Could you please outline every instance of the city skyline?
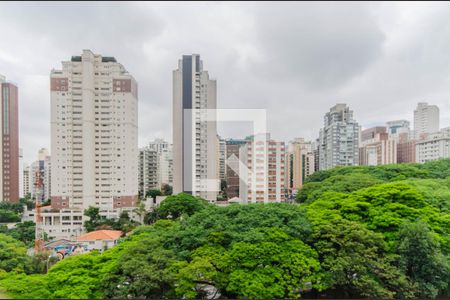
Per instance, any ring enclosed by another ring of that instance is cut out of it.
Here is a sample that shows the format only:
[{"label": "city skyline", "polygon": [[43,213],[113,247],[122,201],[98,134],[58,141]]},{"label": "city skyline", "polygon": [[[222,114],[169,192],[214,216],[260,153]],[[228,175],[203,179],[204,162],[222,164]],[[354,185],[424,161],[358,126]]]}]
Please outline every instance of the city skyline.
[{"label": "city skyline", "polygon": [[[355,113],[355,118],[364,129],[398,119],[413,121],[413,111],[419,101],[439,106],[441,113],[441,127],[449,126],[450,109],[447,80],[449,68],[444,55],[448,46],[444,42],[449,33],[444,30],[433,40],[432,32],[444,21],[449,12],[448,6],[420,4],[404,6],[400,4],[357,4],[340,7],[332,4],[311,6],[299,3],[262,7],[252,3],[205,3],[186,6],[182,4],[131,5],[111,4],[107,7],[93,6],[82,28],[67,28],[68,33],[48,30],[55,22],[70,22],[83,10],[83,4],[71,5],[71,10],[60,10],[63,4],[29,5],[21,7],[13,3],[4,3],[0,12],[2,28],[13,27],[12,31],[5,31],[0,52],[0,73],[19,86],[20,146],[24,152],[24,162],[33,162],[36,151],[43,147],[50,149],[50,101],[48,73],[68,57],[86,49],[115,57],[124,64],[140,84],[139,146],[144,146],[154,138],[163,138],[171,142],[171,91],[171,74],[180,55],[198,53],[205,60],[207,68],[218,82],[217,101],[219,108],[266,108],[268,112],[268,130],[275,140],[288,141],[297,136],[313,141],[318,135],[324,113],[336,103],[346,102]],[[281,13],[287,24],[298,30],[295,39],[283,33],[274,47],[267,38],[274,38],[273,31],[288,32],[286,25],[281,24],[280,19],[271,18],[268,26],[260,21],[272,8]],[[107,21],[122,12],[129,16],[130,25],[118,23],[116,30],[125,37],[117,42],[114,31],[107,29]],[[219,134],[224,138],[243,138],[242,128],[223,129],[219,123]],[[218,30],[232,18],[234,22],[223,35],[210,36],[211,30]],[[324,22],[328,15],[333,13],[350,20]],[[304,22],[310,22],[316,27],[317,37],[312,38]],[[329,61],[322,62],[315,51],[320,48],[330,52],[322,53]],[[179,22],[203,28],[189,32]],[[183,9],[200,11],[180,19]],[[285,119],[299,120],[295,126],[285,126]],[[318,22],[311,17],[298,21],[298,15],[309,14],[317,18]],[[353,28],[352,23],[366,19],[361,28]],[[136,34],[125,34],[133,32],[133,25],[145,29]],[[308,37],[310,48],[298,44]],[[204,20],[194,17],[203,12],[208,12]],[[85,30],[95,25],[101,25],[99,30]],[[340,36],[333,35],[332,29],[337,26]],[[427,42],[429,46],[420,48],[418,43]],[[31,18],[36,14],[43,16],[38,20]],[[264,29],[268,36],[260,37]],[[34,46],[27,48],[22,41]],[[368,35],[361,40],[362,32]],[[213,28],[204,25],[209,22]],[[339,47],[333,48],[335,41]],[[45,16],[51,16],[47,22]],[[169,25],[169,20],[176,23]]]}]

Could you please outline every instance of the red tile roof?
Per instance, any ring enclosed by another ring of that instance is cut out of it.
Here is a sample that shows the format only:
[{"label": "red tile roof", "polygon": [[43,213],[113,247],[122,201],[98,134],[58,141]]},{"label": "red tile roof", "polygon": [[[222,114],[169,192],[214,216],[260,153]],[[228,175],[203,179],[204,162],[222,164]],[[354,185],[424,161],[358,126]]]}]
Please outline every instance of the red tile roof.
[{"label": "red tile roof", "polygon": [[121,237],[122,233],[122,231],[114,230],[98,230],[96,231],[90,232],[86,234],[82,235],[77,238],[78,241],[86,241],[105,240],[116,240]]}]

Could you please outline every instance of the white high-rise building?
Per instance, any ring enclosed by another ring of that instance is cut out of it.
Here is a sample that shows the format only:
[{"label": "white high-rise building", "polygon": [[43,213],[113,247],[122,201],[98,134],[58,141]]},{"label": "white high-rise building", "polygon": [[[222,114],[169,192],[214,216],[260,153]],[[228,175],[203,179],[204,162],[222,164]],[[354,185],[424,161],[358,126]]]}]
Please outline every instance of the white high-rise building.
[{"label": "white high-rise building", "polygon": [[336,166],[347,166],[358,165],[359,159],[359,143],[360,127],[357,122],[353,119],[353,111],[345,104],[337,104],[331,108],[324,118],[324,127],[320,130],[319,139],[319,169],[324,170],[332,168]]},{"label": "white high-rise building", "polygon": [[440,119],[439,108],[435,105],[429,105],[425,102],[419,102],[415,111],[414,112],[414,137],[418,140],[426,138],[426,135],[429,134],[438,132],[440,128]]},{"label": "white high-rise building", "polygon": [[30,166],[24,163],[22,176],[23,178],[23,193],[24,197],[25,197],[30,194],[31,189],[30,188]]},{"label": "white high-rise building", "polygon": [[138,193],[138,98],[136,81],[114,57],[103,57],[88,50],[83,50],[82,56],[72,56],[71,60],[62,62],[62,69],[51,71],[51,201],[52,209],[70,209],[80,211],[82,216],[83,210],[91,206],[99,207],[102,215],[119,214],[121,209],[130,208],[136,205]]},{"label": "white high-rise building", "polygon": [[149,142],[147,149],[151,150],[156,151],[157,155],[157,168],[158,168],[156,180],[157,180],[157,189],[161,188],[163,184],[167,184],[173,187],[173,145],[166,141],[162,139],[157,138],[153,141]]},{"label": "white high-rise building", "polygon": [[158,182],[160,187],[161,187],[165,184],[166,184],[173,187],[173,148],[171,143],[167,148],[161,150],[159,154],[159,163]]},{"label": "white high-rise building", "polygon": [[261,138],[261,134],[249,138],[246,144],[240,146],[239,153],[239,159],[242,163],[239,168],[240,181],[239,194],[239,198],[246,202],[258,203],[281,202],[285,202],[285,161],[286,151],[284,142],[278,142],[270,139],[270,135],[266,133],[266,138]]},{"label": "white high-rise building", "polygon": [[217,133],[215,120],[207,121],[206,116],[212,116],[216,106],[216,81],[210,79],[207,71],[203,70],[203,64],[198,54],[185,55],[179,60],[178,69],[173,71],[173,156],[174,172],[173,178],[174,184],[173,189],[174,193],[185,192],[201,197],[210,201],[216,201],[219,189],[219,181],[217,177]]},{"label": "white high-rise building", "polygon": [[147,191],[151,189],[161,189],[164,184],[173,186],[173,169],[172,148],[171,144],[161,139],[155,139],[154,141],[150,142],[148,146],[139,149],[139,173],[138,177],[139,183],[139,195],[144,196]]},{"label": "white high-rise building", "polygon": [[157,151],[148,147],[144,147],[139,150],[139,165],[138,170],[139,190],[139,194],[141,197],[145,197],[146,192],[153,189],[160,189],[160,186],[158,182],[159,164],[159,155]]},{"label": "white high-rise building", "polygon": [[217,178],[218,178],[222,181],[226,180],[226,170],[225,166],[226,162],[226,141],[219,136],[217,136],[217,173]]}]

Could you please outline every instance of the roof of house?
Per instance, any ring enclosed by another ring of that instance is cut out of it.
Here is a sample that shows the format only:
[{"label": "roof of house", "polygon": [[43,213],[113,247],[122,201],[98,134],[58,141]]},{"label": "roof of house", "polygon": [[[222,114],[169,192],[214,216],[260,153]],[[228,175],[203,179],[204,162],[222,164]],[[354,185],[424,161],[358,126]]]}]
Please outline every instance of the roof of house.
[{"label": "roof of house", "polygon": [[78,241],[86,241],[105,240],[116,240],[121,237],[122,233],[122,231],[114,230],[96,230],[98,231],[93,231],[86,234],[82,235],[77,238]]},{"label": "roof of house", "polygon": [[59,239],[45,243],[45,247],[48,247],[53,248],[59,245],[64,244],[72,244],[76,243],[68,239]]}]

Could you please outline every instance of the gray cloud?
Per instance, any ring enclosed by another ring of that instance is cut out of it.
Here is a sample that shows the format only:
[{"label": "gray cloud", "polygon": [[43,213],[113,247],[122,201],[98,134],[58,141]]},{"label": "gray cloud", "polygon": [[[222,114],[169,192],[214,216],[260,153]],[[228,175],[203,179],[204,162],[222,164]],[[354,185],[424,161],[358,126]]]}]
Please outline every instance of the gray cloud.
[{"label": "gray cloud", "polygon": [[313,4],[305,2],[301,3],[285,3],[257,7],[258,36],[261,48],[264,49],[265,63],[260,69],[270,78],[276,76],[286,80],[295,80],[300,85],[310,88],[321,90],[340,85],[366,69],[377,59],[381,57],[382,46],[384,35],[378,26],[376,18],[371,13],[369,6],[361,4],[344,5],[340,3],[321,3]]}]

